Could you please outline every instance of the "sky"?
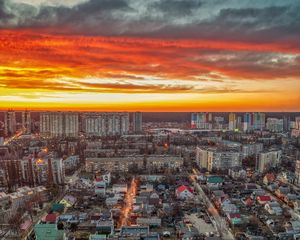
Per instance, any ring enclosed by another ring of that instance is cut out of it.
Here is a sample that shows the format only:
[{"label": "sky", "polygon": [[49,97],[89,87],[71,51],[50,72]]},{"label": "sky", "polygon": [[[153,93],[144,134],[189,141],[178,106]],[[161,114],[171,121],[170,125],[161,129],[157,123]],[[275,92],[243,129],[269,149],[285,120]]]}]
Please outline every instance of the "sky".
[{"label": "sky", "polygon": [[300,111],[300,1],[292,0],[126,0],[0,0],[0,109],[25,109],[39,110],[126,111]]}]

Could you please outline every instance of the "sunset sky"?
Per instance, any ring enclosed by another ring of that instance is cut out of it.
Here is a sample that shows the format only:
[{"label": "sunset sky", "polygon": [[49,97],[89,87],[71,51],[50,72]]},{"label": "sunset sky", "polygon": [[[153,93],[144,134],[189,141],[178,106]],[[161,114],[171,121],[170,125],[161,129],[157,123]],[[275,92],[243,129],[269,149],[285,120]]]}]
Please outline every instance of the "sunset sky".
[{"label": "sunset sky", "polygon": [[0,109],[12,108],[37,110],[42,109],[119,111],[300,111],[300,1],[290,0],[166,0],[0,0]]}]

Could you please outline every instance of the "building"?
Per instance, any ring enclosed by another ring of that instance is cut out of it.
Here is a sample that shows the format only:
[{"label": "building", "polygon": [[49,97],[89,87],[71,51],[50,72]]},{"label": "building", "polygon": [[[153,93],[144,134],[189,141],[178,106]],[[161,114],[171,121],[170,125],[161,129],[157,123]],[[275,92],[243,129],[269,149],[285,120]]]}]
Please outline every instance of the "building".
[{"label": "building", "polygon": [[284,124],[283,119],[273,118],[268,118],[267,121],[266,125],[266,129],[270,131],[271,132],[283,132],[284,126]]},{"label": "building", "polygon": [[46,157],[42,159],[41,158],[35,159],[33,158],[23,159],[20,161],[21,175],[22,181],[32,186],[43,184],[44,185],[55,185],[64,184],[65,178],[65,170],[64,165],[62,159],[54,159],[51,157]]},{"label": "building", "polygon": [[299,137],[300,135],[300,117],[296,117],[295,120],[295,122],[293,124],[291,134],[292,137]]},{"label": "building", "polygon": [[114,136],[118,136],[126,134],[128,134],[129,130],[129,113],[86,113],[84,116],[84,125],[83,130],[88,137],[93,137]]},{"label": "building", "polygon": [[200,129],[211,130],[212,128],[212,114],[210,113],[192,113],[191,118],[191,128],[194,129]]},{"label": "building", "polygon": [[66,235],[63,229],[58,229],[57,224],[55,221],[54,224],[51,218],[50,220],[52,221],[46,222],[41,222],[35,225],[34,228],[34,229],[36,240],[55,240],[59,239],[64,240],[66,239]]},{"label": "building", "polygon": [[67,137],[77,138],[79,133],[79,117],[78,113],[71,112],[69,113],[64,113],[64,130],[63,134],[66,138]]},{"label": "building", "polygon": [[208,151],[205,149],[199,148],[201,147],[196,147],[196,161],[199,167],[207,169],[208,167],[208,160],[207,162],[208,156]]},{"label": "building", "polygon": [[265,127],[266,121],[266,117],[265,113],[260,113],[256,112],[254,113],[253,114],[253,128],[254,130],[258,130],[262,131]]},{"label": "building", "polygon": [[176,195],[177,199],[186,200],[186,199],[190,199],[194,197],[193,190],[192,188],[184,185],[179,186],[176,190]]},{"label": "building", "polygon": [[275,167],[279,165],[281,161],[282,150],[273,150],[271,151],[261,152],[259,155],[259,156],[256,163],[256,170],[261,173],[266,171],[270,169],[271,167]]},{"label": "building", "polygon": [[285,132],[289,132],[290,130],[290,117],[288,116],[284,116],[283,119],[283,131]]},{"label": "building", "polygon": [[253,117],[251,113],[245,113],[243,119],[243,131],[249,131],[253,129]]},{"label": "building", "polygon": [[298,160],[296,161],[295,170],[295,184],[299,186],[300,186],[300,160]]},{"label": "building", "polygon": [[9,160],[4,159],[0,161],[0,187],[3,187],[8,189],[9,190],[15,189],[23,184],[23,182],[21,170],[21,165],[19,160],[13,160],[7,159]]},{"label": "building", "polygon": [[141,133],[142,131],[142,113],[140,112],[134,112],[133,114],[132,125],[134,134],[135,133]]},{"label": "building", "polygon": [[22,128],[23,132],[27,134],[31,134],[31,112],[30,112],[26,110],[27,111],[22,112]]},{"label": "building", "polygon": [[5,136],[10,136],[14,134],[15,134],[16,130],[16,115],[14,111],[10,110],[4,113],[4,132]]},{"label": "building", "polygon": [[158,169],[173,170],[180,169],[183,165],[183,158],[178,156],[162,155],[151,155],[147,156],[141,155],[131,155],[133,156],[113,157],[91,158],[86,158],[86,171],[91,172],[96,172],[100,170],[113,171],[111,172],[120,171],[126,171],[135,170],[133,171],[139,170],[146,169],[150,171],[160,170]]},{"label": "building", "polygon": [[40,135],[54,138],[59,137],[78,137],[79,131],[79,117],[78,113],[70,112],[44,112],[40,113]]},{"label": "building", "polygon": [[234,131],[237,127],[237,123],[236,114],[232,113],[229,114],[228,128],[230,131]]},{"label": "building", "polygon": [[254,143],[252,144],[246,144],[242,145],[242,154],[243,158],[245,158],[251,156],[255,156],[259,154],[259,153],[263,151],[263,144],[261,143]]},{"label": "building", "polygon": [[262,113],[257,112],[253,113],[246,113],[244,114],[243,131],[247,131],[258,130],[262,131],[265,127],[266,122],[266,118],[265,113]]},{"label": "building", "polygon": [[216,148],[202,149],[198,147],[196,150],[196,161],[198,165],[202,168],[206,168],[208,171],[217,170],[227,170],[234,167],[238,167],[242,164],[241,160],[241,156],[240,152],[232,151],[226,151],[219,149]]},{"label": "building", "polygon": [[51,113],[49,112],[42,112],[44,113],[40,113],[40,134],[43,136],[50,136],[50,124],[51,120],[50,119]]},{"label": "building", "polygon": [[52,112],[50,116],[50,136],[55,138],[56,137],[63,137],[64,131],[64,116],[62,112]]}]

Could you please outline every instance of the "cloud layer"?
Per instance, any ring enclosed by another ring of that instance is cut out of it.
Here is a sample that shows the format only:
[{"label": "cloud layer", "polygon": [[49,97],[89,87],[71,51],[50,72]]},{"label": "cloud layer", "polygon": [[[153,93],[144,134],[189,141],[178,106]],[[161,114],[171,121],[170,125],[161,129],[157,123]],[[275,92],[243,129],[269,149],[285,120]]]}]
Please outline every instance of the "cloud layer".
[{"label": "cloud layer", "polygon": [[[25,99],[32,94],[35,98],[37,92],[46,91],[51,93],[98,94],[104,93],[123,94],[165,94],[167,99],[172,100],[172,94],[199,94],[199,97],[208,94],[218,94],[221,101],[226,94],[252,94],[267,102],[271,99],[265,99],[264,92],[274,92],[278,97],[278,102],[288,94],[294,98],[293,106],[299,106],[299,98],[295,92],[300,91],[300,2],[289,0],[282,1],[272,0],[258,1],[217,0],[71,0],[64,4],[54,0],[1,0],[0,5],[0,96],[7,96],[7,92],[12,92],[17,96],[21,96],[23,91]],[[243,104],[244,99],[235,100]],[[279,87],[279,81],[286,83]]]}]

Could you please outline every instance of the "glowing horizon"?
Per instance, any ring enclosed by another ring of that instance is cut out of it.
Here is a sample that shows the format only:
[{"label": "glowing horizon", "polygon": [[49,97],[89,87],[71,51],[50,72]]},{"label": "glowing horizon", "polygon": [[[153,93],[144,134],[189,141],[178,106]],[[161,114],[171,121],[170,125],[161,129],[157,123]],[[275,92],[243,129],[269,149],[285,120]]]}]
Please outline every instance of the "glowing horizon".
[{"label": "glowing horizon", "polygon": [[[272,5],[258,2],[252,6],[231,1],[225,6],[215,1],[205,1],[191,0],[190,4],[180,0],[175,2],[159,0],[146,2],[119,0],[113,3],[105,0],[71,0],[68,5],[59,5],[54,1],[48,2],[41,0],[5,0],[0,7],[0,109],[61,110],[92,111],[134,111],[155,112],[230,111],[243,112],[247,111],[286,112],[300,111],[300,36],[295,29],[300,5],[289,1],[284,2],[275,1]],[[274,19],[271,24],[269,18]]]}]

